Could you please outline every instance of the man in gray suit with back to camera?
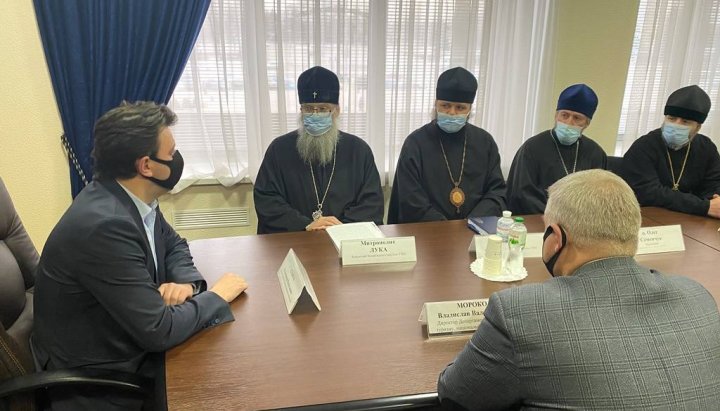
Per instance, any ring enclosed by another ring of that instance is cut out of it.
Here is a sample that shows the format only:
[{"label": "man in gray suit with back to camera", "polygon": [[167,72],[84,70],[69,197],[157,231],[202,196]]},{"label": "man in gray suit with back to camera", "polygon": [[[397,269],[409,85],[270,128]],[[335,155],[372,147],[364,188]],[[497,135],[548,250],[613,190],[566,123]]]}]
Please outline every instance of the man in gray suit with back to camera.
[{"label": "man in gray suit with back to camera", "polygon": [[542,251],[543,261],[554,278],[543,283],[510,288],[492,295],[480,326],[460,354],[439,376],[438,393],[444,403],[474,410],[523,409],[717,409],[720,402],[720,315],[715,301],[706,289],[689,278],[664,275],[635,263],[641,217],[638,203],[632,190],[620,177],[603,170],[589,170],[571,174],[551,185],[544,220],[547,226]]},{"label": "man in gray suit with back to camera", "polygon": [[[94,148],[95,178],[77,197],[48,237],[38,268],[34,297],[34,324],[32,342],[37,367],[47,370],[76,367],[105,369],[135,373],[155,379],[159,403],[154,408],[164,408],[164,351],[184,341],[202,329],[230,321],[233,317],[228,304],[247,288],[245,281],[235,274],[226,273],[211,290],[206,292],[206,283],[194,265],[187,244],[166,221],[157,206],[157,198],[172,189],[181,176],[184,163],[169,127],[177,120],[175,114],[165,106],[149,102],[125,103],[103,115],[96,123]],[[104,389],[83,388],[48,391],[53,410],[140,410],[142,400]]]}]

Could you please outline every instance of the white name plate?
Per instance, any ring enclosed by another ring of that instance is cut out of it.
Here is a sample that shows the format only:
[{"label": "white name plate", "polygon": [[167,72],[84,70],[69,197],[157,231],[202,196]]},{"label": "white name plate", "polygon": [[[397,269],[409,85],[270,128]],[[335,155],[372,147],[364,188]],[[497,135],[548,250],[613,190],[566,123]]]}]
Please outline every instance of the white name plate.
[{"label": "white name plate", "polygon": [[423,305],[419,320],[422,324],[427,324],[428,332],[428,336],[462,333],[475,331],[484,317],[484,312],[488,303],[488,299],[477,299],[473,300],[464,300],[444,302],[428,302]]},{"label": "white name plate", "polygon": [[524,258],[542,258],[542,253],[543,237],[544,233],[528,233],[526,237],[526,242],[525,246],[523,250],[523,254]]},{"label": "white name plate", "polygon": [[320,305],[305,268],[295,254],[293,249],[290,249],[287,255],[277,273],[288,314],[291,314],[298,302],[303,296],[311,298],[314,305],[320,312],[321,308]]},{"label": "white name plate", "polygon": [[[526,239],[526,245],[523,251],[524,258],[540,258],[542,255],[542,251],[543,233],[528,233]],[[473,252],[476,253],[476,258],[484,257],[484,251],[486,247],[488,236],[478,235],[474,235],[468,248],[469,252]],[[507,248],[506,243],[503,248]],[[506,249],[503,253],[507,253]]]},{"label": "white name plate", "polygon": [[386,263],[417,262],[416,254],[415,237],[395,237],[393,238],[383,238],[356,240],[346,240],[342,241],[341,252],[342,266],[367,264]]},{"label": "white name plate", "polygon": [[644,227],[639,230],[637,255],[668,252],[681,251],[685,251],[684,239],[682,233],[681,225],[671,225],[667,226]]}]

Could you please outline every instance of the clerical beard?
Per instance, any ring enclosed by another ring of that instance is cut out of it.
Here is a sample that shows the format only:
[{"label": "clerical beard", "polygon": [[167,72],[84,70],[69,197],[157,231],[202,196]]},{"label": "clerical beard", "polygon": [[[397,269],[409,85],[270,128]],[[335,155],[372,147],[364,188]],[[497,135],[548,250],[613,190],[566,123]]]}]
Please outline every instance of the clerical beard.
[{"label": "clerical beard", "polygon": [[297,146],[298,151],[300,156],[303,161],[309,164],[317,164],[324,165],[329,163],[333,158],[335,148],[339,135],[336,119],[333,119],[331,128],[326,132],[318,136],[314,136],[306,132],[304,128],[301,115],[299,120]]}]

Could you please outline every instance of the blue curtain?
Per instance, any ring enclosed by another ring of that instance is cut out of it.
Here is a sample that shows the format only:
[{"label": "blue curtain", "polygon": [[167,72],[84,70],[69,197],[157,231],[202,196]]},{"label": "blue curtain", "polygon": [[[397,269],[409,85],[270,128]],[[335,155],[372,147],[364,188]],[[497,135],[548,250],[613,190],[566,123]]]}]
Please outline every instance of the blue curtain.
[{"label": "blue curtain", "polygon": [[123,101],[147,100],[167,104],[183,70],[199,32],[210,4],[209,0],[34,0],[35,12],[47,62],[64,130],[63,143],[69,152],[71,186],[73,199],[92,178],[91,152],[93,147],[93,125],[100,116]]}]

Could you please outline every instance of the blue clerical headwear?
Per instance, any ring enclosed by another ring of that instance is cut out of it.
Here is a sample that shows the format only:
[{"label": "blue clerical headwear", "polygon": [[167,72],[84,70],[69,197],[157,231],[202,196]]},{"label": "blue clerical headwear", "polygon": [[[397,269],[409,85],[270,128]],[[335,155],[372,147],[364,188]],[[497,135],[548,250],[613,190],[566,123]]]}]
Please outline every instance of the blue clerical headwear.
[{"label": "blue clerical headwear", "polygon": [[583,114],[591,120],[596,109],[598,104],[598,98],[594,91],[588,86],[584,84],[575,84],[562,91],[559,97],[556,111],[563,110],[568,110],[577,112]]}]

